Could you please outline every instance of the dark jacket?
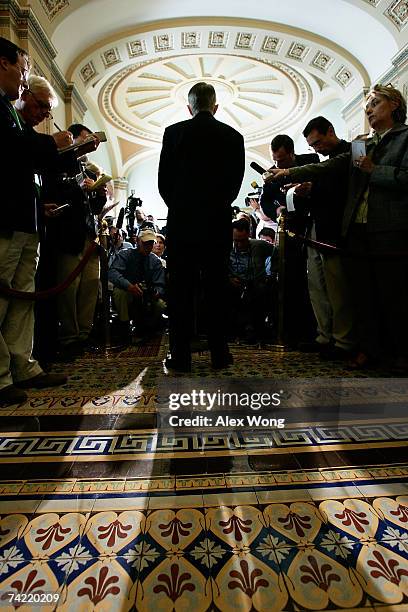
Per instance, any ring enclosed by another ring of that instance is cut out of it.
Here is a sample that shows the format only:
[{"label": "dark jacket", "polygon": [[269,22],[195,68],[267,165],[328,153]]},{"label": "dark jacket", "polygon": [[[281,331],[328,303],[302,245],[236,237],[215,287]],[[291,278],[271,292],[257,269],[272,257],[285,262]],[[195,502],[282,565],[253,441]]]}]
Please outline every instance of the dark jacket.
[{"label": "dark jacket", "polygon": [[0,230],[34,233],[38,230],[39,212],[40,201],[34,180],[35,173],[41,173],[44,169],[56,165],[58,158],[57,149],[54,139],[50,136],[38,133],[34,130],[25,126],[21,130],[10,111],[10,104],[6,98],[0,96],[0,131],[3,155],[0,167],[1,187],[1,197],[2,203],[0,217]]},{"label": "dark jacket", "polygon": [[[94,240],[96,235],[94,214],[98,216],[106,202],[106,197],[93,192],[85,193],[74,177],[81,175],[96,180],[96,175],[88,170],[83,171],[80,160],[72,159],[62,162],[69,178],[63,178],[61,174],[53,176],[48,176],[48,186],[47,197],[52,201],[56,201],[61,204],[68,203],[69,207],[62,211],[59,217],[50,220],[47,229],[49,238],[57,250],[63,253],[76,255],[83,250],[86,239]],[[55,200],[51,195],[55,192]]]},{"label": "dark jacket", "polygon": [[[331,176],[321,176],[319,180],[313,183],[310,202],[311,202],[311,216],[315,224],[316,234],[316,239],[330,244],[338,244],[341,236],[342,220],[346,203],[348,180],[338,181],[335,189],[333,189],[333,182]],[[339,145],[329,154],[329,159],[333,159],[339,155],[350,151],[351,143],[344,140],[340,140]]]},{"label": "dark jacket", "polygon": [[161,295],[164,295],[165,289],[165,270],[160,259],[155,254],[151,253],[147,256],[143,255],[136,249],[124,249],[118,252],[109,270],[109,279],[115,287],[125,290],[132,284],[145,282],[149,289],[156,291]]},{"label": "dark jacket", "polygon": [[[286,194],[281,189],[281,184],[270,182],[264,184],[260,201],[260,205],[265,215],[276,222],[277,216],[276,210],[280,206],[286,206]],[[288,213],[289,230],[299,234],[304,234],[310,207],[310,198],[295,196],[294,200],[295,212]],[[316,154],[301,154],[295,156],[295,167],[319,162],[319,156]]]},{"label": "dark jacket", "polygon": [[[170,242],[181,238],[184,242],[208,241],[209,237],[228,246],[231,240],[231,205],[239,193],[244,173],[245,154],[243,136],[231,127],[216,120],[210,112],[200,112],[191,119],[170,126],[165,130],[160,160],[158,181],[160,194],[168,207],[167,233]],[[191,224],[194,218],[194,230]]]},{"label": "dark jacket", "polygon": [[408,231],[408,126],[399,124],[393,128],[385,135],[376,147],[371,139],[367,139],[367,153],[372,153],[372,159],[376,167],[371,174],[365,173],[353,165],[350,153],[346,153],[321,163],[305,166],[291,170],[290,180],[313,180],[325,175],[331,178],[334,188],[339,182],[348,180],[348,194],[342,222],[342,235],[346,236],[355,217],[360,201],[369,186],[367,232],[381,232]]},{"label": "dark jacket", "polygon": [[[229,272],[230,276],[238,278],[244,281],[253,282],[261,282],[266,280],[266,271],[265,264],[268,257],[272,257],[271,268],[272,275],[276,274],[277,268],[277,251],[276,246],[264,240],[250,239],[247,254],[242,254],[234,248],[231,250]],[[242,255],[246,255],[244,269],[241,269]]]}]

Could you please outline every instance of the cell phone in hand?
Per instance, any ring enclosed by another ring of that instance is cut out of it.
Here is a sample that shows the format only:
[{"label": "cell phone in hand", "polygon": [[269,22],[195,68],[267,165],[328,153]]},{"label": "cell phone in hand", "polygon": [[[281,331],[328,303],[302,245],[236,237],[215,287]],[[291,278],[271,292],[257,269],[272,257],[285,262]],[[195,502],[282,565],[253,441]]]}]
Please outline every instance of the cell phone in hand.
[{"label": "cell phone in hand", "polygon": [[362,156],[366,156],[366,142],[363,140],[355,140],[353,141],[352,142],[352,155],[353,165],[356,165],[356,161],[358,161]]},{"label": "cell phone in hand", "polygon": [[52,210],[53,214],[60,213],[58,212],[62,211],[68,207],[70,207],[70,204],[67,203],[60,206],[59,206],[55,209]]}]

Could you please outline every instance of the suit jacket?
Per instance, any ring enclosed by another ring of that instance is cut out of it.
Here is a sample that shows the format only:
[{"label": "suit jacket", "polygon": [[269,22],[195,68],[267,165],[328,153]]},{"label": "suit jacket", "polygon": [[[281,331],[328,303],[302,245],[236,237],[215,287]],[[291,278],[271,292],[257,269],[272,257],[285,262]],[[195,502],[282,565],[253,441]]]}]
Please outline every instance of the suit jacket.
[{"label": "suit jacket", "polygon": [[[341,236],[342,221],[347,198],[348,180],[338,181],[334,190],[331,175],[320,177],[318,181],[313,183],[311,198],[311,216],[315,224],[316,234],[317,240],[332,244],[338,244]],[[336,148],[330,153],[329,158],[332,159],[341,154],[349,152],[351,143],[341,139]]]},{"label": "suit jacket", "polygon": [[[286,194],[281,191],[281,185],[273,182],[269,182],[264,184],[260,201],[260,205],[264,213],[275,222],[277,218],[276,210],[280,206],[286,206]],[[304,234],[306,227],[306,218],[308,214],[310,206],[310,200],[296,195],[294,201],[296,211],[288,214],[289,227],[294,233]],[[319,158],[317,154],[303,154],[299,155],[295,155],[295,167],[319,162]]]},{"label": "suit jacket", "polygon": [[57,148],[54,139],[50,136],[38,133],[25,125],[21,130],[10,111],[10,102],[0,95],[0,130],[3,153],[2,162],[0,166],[1,196],[2,203],[0,215],[0,230],[34,233],[38,230],[39,207],[38,194],[35,186],[34,173],[41,173],[45,168],[54,166],[58,160]]},{"label": "suit jacket", "polygon": [[291,170],[290,180],[312,180],[321,176],[331,176],[334,188],[339,181],[348,180],[348,194],[342,222],[342,236],[347,235],[353,222],[359,205],[365,191],[369,186],[367,228],[367,232],[379,232],[408,231],[408,125],[396,124],[382,139],[376,147],[371,139],[367,139],[367,153],[371,153],[373,162],[377,166],[371,174],[365,173],[354,166],[350,154],[346,153],[316,165],[309,165]]},{"label": "suit jacket", "polygon": [[159,166],[158,182],[160,194],[168,207],[167,234],[170,241],[180,240],[193,243],[211,240],[230,245],[231,241],[231,205],[239,193],[244,173],[245,154],[243,137],[233,128],[216,120],[210,112],[200,112],[191,119],[170,126],[165,130]]},{"label": "suit jacket", "polygon": [[[83,171],[79,160],[72,158],[71,160],[63,159],[63,165],[70,178],[63,180],[61,174],[48,174],[45,182],[48,188],[46,193],[48,201],[56,201],[62,204],[68,203],[70,207],[61,212],[60,216],[51,219],[47,226],[47,235],[50,242],[57,250],[63,253],[77,255],[83,250],[87,238],[93,240],[96,236],[94,216],[100,213],[106,201],[106,197],[95,192],[85,193],[76,181],[75,176]],[[96,175],[88,170],[84,170],[83,175],[96,181]]]}]

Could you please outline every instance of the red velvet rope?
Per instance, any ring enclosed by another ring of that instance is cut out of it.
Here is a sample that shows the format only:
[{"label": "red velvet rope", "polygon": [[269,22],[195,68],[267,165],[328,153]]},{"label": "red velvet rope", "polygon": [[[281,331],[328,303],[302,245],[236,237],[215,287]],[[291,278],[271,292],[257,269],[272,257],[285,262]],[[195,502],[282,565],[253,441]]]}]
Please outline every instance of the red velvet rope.
[{"label": "red velvet rope", "polygon": [[361,259],[405,258],[408,258],[408,251],[389,251],[381,253],[363,253],[349,250],[337,247],[331,244],[321,242],[308,238],[299,235],[286,230],[287,235],[291,238],[301,241],[311,247],[321,251],[325,251],[333,253],[337,253],[342,256],[349,257],[353,257]]},{"label": "red velvet rope", "polygon": [[92,255],[99,246],[96,242],[92,242],[87,249],[83,257],[75,268],[61,284],[46,290],[35,292],[26,292],[10,288],[0,284],[0,295],[4,297],[28,300],[36,300],[47,299],[56,295],[64,291],[82,271]]}]

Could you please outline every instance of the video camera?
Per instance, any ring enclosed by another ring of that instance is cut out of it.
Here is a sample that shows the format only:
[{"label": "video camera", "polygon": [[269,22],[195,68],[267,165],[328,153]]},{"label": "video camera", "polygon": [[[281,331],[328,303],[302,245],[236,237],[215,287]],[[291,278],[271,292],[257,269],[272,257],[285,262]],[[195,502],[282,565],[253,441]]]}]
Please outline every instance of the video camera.
[{"label": "video camera", "polygon": [[262,187],[257,184],[256,181],[252,181],[254,182],[251,182],[251,187],[255,190],[252,192],[247,194],[247,196],[245,199],[245,204],[246,206],[250,206],[250,199],[254,199],[259,200],[262,194]]},{"label": "video camera", "polygon": [[141,199],[134,196],[135,191],[131,189],[131,193],[127,200],[125,212],[128,221],[127,226],[128,233],[132,232],[134,229],[135,216],[135,212],[137,207],[141,207],[143,203]]}]

